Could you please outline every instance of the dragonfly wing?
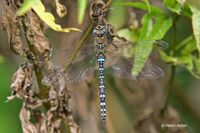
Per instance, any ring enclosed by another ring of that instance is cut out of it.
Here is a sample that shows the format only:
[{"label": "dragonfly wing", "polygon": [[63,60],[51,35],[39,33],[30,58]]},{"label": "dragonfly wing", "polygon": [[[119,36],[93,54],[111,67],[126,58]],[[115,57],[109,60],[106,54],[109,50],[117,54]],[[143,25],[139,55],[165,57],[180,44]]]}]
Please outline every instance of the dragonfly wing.
[{"label": "dragonfly wing", "polygon": [[162,40],[144,40],[135,42],[127,41],[117,40],[113,40],[113,43],[107,46],[113,46],[118,48],[118,49],[126,47],[131,45],[135,46],[136,45],[147,44],[145,45],[154,44],[154,46],[157,46],[163,49],[167,49],[169,46],[169,45],[166,41]]},{"label": "dragonfly wing", "polygon": [[66,69],[65,74],[66,72],[66,78],[68,83],[74,83],[79,82],[85,80],[91,76],[93,76],[94,72],[94,71],[96,68],[96,60],[94,59],[97,59],[93,57],[96,57],[92,55],[88,55],[88,56],[81,60],[74,62],[67,68]]},{"label": "dragonfly wing", "polygon": [[148,63],[147,63],[137,77],[137,79],[158,79],[164,76],[164,71],[159,67],[155,65]]},{"label": "dragonfly wing", "polygon": [[139,44],[144,44],[149,45],[150,44],[154,44],[154,46],[158,46],[159,48],[166,49],[170,46],[169,45],[166,41],[162,40],[144,40],[142,41],[135,42],[132,44],[141,45]]},{"label": "dragonfly wing", "polygon": [[[134,45],[138,45],[143,44],[149,45],[151,43],[156,44],[154,45],[162,48],[165,49],[168,47],[168,43],[162,40],[148,40],[135,42],[116,40],[114,40],[113,42],[113,46],[112,44],[106,44],[105,51],[106,51],[105,54],[108,59],[108,60],[112,61],[116,58],[119,58],[119,56],[123,56],[130,57],[133,55],[133,49],[132,49]],[[54,49],[52,52],[52,58],[54,65],[61,67],[65,64],[71,61],[69,60],[73,57],[76,50],[74,49]],[[78,61],[83,60],[89,56],[87,55],[94,55],[94,58],[96,54],[95,49],[96,51],[96,46],[93,44],[86,44],[88,45],[83,45],[76,55],[76,58],[72,60],[74,60]]]},{"label": "dragonfly wing", "polygon": [[139,75],[134,75],[132,72],[133,65],[134,59],[127,59],[122,58],[118,59],[116,63],[112,65],[111,70],[110,68],[109,73],[113,75],[114,76],[125,79],[157,79],[163,76],[164,74],[163,70],[160,68],[156,66],[149,63],[146,63],[144,68],[140,71]]},{"label": "dragonfly wing", "polygon": [[62,67],[66,64],[71,62],[72,59],[73,63],[75,61],[79,61],[84,60],[89,57],[87,56],[90,55],[94,55],[95,58],[95,49],[94,45],[90,44],[92,45],[83,46],[80,50],[76,52],[76,49],[56,49],[52,50],[51,58],[53,62],[54,65],[58,67]]},{"label": "dragonfly wing", "polygon": [[119,41],[115,40],[113,43],[114,45],[111,44],[106,46],[106,51],[105,55],[106,55],[108,61],[112,61],[121,56],[128,57],[133,57],[134,55],[134,46],[143,44],[144,45],[148,45],[153,44],[157,47],[164,49],[166,49],[168,47],[168,43],[162,40],[148,40],[135,42],[123,41]]}]

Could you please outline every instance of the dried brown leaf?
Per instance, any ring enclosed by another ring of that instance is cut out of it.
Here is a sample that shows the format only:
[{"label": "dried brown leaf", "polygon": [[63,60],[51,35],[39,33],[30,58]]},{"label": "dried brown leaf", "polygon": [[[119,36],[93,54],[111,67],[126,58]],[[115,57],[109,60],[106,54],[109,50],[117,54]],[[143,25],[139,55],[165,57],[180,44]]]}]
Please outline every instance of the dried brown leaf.
[{"label": "dried brown leaf", "polygon": [[26,19],[25,17],[24,21],[26,28],[26,35],[29,42],[33,47],[32,51],[33,51],[35,56],[37,56],[39,60],[43,62],[42,58],[48,58],[50,55],[51,51],[50,46],[48,40],[45,36],[44,34],[42,22],[34,12],[30,12],[29,14],[28,12]]},{"label": "dried brown leaf", "polygon": [[47,122],[46,115],[39,110],[34,110],[33,112],[33,116],[36,120],[36,124],[35,124],[37,129],[39,132],[40,133],[48,133]]},{"label": "dried brown leaf", "polygon": [[58,15],[58,16],[62,18],[62,17],[66,16],[67,12],[67,11],[66,7],[59,2],[59,0],[55,0],[56,6],[56,11]]},{"label": "dried brown leaf", "polygon": [[30,94],[28,94],[30,90],[32,85],[32,81],[33,67],[31,63],[29,62],[27,62],[25,63],[19,67],[17,71],[14,74],[12,78],[12,82],[10,88],[11,86],[12,91],[12,95],[14,95],[14,96],[8,97],[8,101],[13,99],[15,95],[18,97],[19,98],[26,99],[28,98]]},{"label": "dried brown leaf", "polygon": [[60,124],[61,120],[64,120],[67,126],[68,124],[70,131],[70,133],[78,133],[80,132],[80,128],[79,127],[74,120],[72,114],[70,110],[69,112],[69,104],[68,102],[70,97],[70,93],[68,89],[67,88],[66,80],[64,75],[62,71],[55,69],[52,70],[52,71],[48,73],[44,79],[44,83],[49,86],[50,86],[49,96],[50,104],[50,109],[47,114],[47,121],[52,133],[54,130],[58,130],[59,132]]},{"label": "dried brown leaf", "polygon": [[16,9],[11,6],[7,5],[6,6],[6,2],[3,3],[5,3],[4,5],[5,11],[3,15],[2,23],[2,27],[7,33],[8,39],[10,46],[11,50],[16,54],[21,56],[25,56],[24,48],[23,43],[20,36],[20,25],[19,20],[16,15]]},{"label": "dried brown leaf", "polygon": [[30,113],[29,109],[25,107],[25,106],[24,104],[20,112],[20,119],[22,127],[23,133],[39,133],[37,130],[36,126],[30,122],[31,113]]}]

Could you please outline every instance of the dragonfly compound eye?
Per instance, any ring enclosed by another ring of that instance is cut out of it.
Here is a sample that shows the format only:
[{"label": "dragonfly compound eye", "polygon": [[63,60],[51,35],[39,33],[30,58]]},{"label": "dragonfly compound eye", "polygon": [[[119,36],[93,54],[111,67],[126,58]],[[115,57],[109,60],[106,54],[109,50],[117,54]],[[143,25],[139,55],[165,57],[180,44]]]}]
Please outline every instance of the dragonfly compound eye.
[{"label": "dragonfly compound eye", "polygon": [[107,35],[107,30],[106,26],[102,25],[98,25],[94,28],[93,32],[93,36],[95,36],[102,37]]},{"label": "dragonfly compound eye", "polygon": [[98,36],[98,30],[95,28],[93,31],[93,36]]}]

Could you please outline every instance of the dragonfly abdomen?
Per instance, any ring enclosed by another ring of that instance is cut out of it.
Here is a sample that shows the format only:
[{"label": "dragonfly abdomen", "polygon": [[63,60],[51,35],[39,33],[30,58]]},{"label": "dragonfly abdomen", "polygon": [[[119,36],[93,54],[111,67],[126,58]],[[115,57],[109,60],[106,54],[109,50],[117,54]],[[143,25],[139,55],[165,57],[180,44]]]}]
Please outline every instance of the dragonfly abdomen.
[{"label": "dragonfly abdomen", "polygon": [[100,92],[99,97],[100,95],[100,100],[101,114],[102,124],[105,125],[106,121],[106,98],[105,89],[105,85],[104,81],[105,82],[104,78],[105,74],[104,66],[105,62],[105,55],[103,53],[99,53],[101,54],[98,54],[97,59],[99,66],[99,86]]}]

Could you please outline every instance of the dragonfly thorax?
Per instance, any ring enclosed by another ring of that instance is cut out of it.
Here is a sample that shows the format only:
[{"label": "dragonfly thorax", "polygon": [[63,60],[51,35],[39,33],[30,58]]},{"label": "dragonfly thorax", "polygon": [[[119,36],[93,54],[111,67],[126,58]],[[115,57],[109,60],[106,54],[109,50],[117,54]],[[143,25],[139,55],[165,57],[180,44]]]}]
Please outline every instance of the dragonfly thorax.
[{"label": "dragonfly thorax", "polygon": [[99,43],[96,45],[97,49],[102,49],[106,46],[102,43]]}]

